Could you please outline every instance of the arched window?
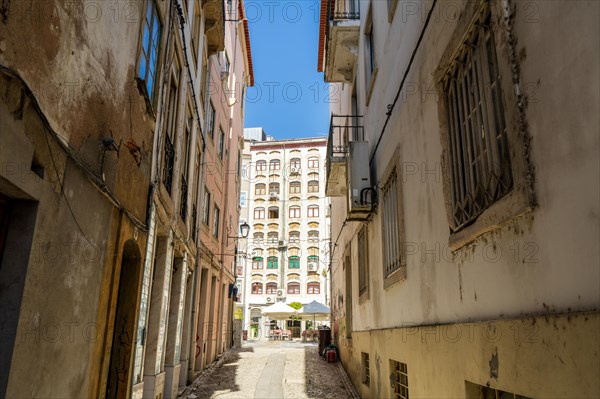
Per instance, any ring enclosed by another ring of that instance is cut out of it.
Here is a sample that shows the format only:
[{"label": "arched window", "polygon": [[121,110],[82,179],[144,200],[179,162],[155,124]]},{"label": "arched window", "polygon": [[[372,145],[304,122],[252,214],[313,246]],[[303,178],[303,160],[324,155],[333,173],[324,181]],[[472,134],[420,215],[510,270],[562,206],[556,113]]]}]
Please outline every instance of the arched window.
[{"label": "arched window", "polygon": [[277,283],[273,282],[271,282],[266,284],[266,294],[276,294],[277,290]]},{"label": "arched window", "polygon": [[252,283],[251,289],[251,293],[254,294],[262,294],[263,292],[263,284],[258,282],[254,282],[256,283]]},{"label": "arched window", "polygon": [[298,283],[288,283],[287,289],[287,293],[290,294],[300,294],[300,284]]},{"label": "arched window", "polygon": [[299,243],[300,241],[300,232],[298,231],[291,231],[289,234],[289,243]]},{"label": "arched window", "polygon": [[300,218],[301,213],[300,211],[300,207],[298,206],[291,206],[289,209],[289,217],[292,218]]},{"label": "arched window", "polygon": [[318,169],[319,167],[319,158],[317,157],[312,157],[308,159],[308,168],[311,169]]},{"label": "arched window", "polygon": [[253,234],[253,238],[255,243],[260,244],[264,241],[264,233],[260,232],[257,232]]},{"label": "arched window", "polygon": [[280,160],[276,159],[270,161],[270,170],[279,170],[280,168]]},{"label": "arched window", "polygon": [[319,231],[315,230],[313,230],[308,232],[308,242],[314,243],[319,241]]},{"label": "arched window", "polygon": [[279,218],[279,208],[277,207],[269,207],[268,211],[268,215],[269,219],[275,219]]},{"label": "arched window", "polygon": [[311,193],[318,193],[319,191],[319,181],[317,180],[313,180],[308,182],[308,192]]},{"label": "arched window", "polygon": [[292,194],[299,194],[301,191],[301,183],[299,182],[291,182],[289,186],[289,193]]},{"label": "arched window", "polygon": [[267,258],[267,269],[277,269],[278,267],[278,261],[277,257],[273,256]]},{"label": "arched window", "polygon": [[269,194],[279,194],[280,192],[280,184],[278,183],[270,183],[269,186]]},{"label": "arched window", "polygon": [[300,267],[300,258],[297,256],[292,256],[290,257],[289,258],[289,269],[299,269]]},{"label": "arched window", "polygon": [[269,232],[267,236],[267,243],[272,244],[277,244],[278,240],[278,233],[276,232]]},{"label": "arched window", "polygon": [[253,258],[252,267],[252,269],[257,270],[263,269],[263,258],[258,256],[257,256]]},{"label": "arched window", "polygon": [[308,207],[308,217],[318,217],[319,215],[319,206],[317,205],[311,205],[309,206]]},{"label": "arched window", "polygon": [[265,217],[265,210],[263,207],[259,207],[254,209],[254,219],[264,219]]},{"label": "arched window", "polygon": [[307,294],[319,294],[320,292],[320,283],[316,282],[311,282],[307,284]]},{"label": "arched window", "polygon": [[266,161],[262,160],[256,162],[256,171],[266,171],[266,167],[267,165]]},{"label": "arched window", "polygon": [[255,195],[265,195],[266,193],[266,185],[262,183],[260,183],[255,185]]},{"label": "arched window", "polygon": [[301,159],[299,158],[292,158],[290,161],[290,172],[294,173],[295,172],[299,172],[299,170],[301,166]]}]

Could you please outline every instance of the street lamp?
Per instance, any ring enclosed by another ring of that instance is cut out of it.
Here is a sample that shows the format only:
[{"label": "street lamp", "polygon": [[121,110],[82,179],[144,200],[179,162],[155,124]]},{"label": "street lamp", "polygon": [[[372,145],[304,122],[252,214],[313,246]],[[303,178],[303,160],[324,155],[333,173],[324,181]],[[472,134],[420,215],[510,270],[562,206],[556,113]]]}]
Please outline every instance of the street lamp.
[{"label": "street lamp", "polygon": [[249,234],[250,226],[249,227],[248,223],[245,222],[240,225],[240,236],[226,236],[229,238],[239,239],[242,238],[247,238]]}]

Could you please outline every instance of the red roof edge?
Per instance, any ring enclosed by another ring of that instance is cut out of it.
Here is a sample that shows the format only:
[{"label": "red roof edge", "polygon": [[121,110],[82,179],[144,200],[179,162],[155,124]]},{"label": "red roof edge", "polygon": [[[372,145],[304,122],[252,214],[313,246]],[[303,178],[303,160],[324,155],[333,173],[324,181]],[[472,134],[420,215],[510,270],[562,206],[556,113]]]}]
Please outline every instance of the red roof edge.
[{"label": "red roof edge", "polygon": [[319,35],[318,55],[318,59],[317,72],[323,72],[324,68],[324,58],[326,34],[327,14],[327,6],[328,0],[321,0],[320,9]]},{"label": "red roof edge", "polygon": [[243,0],[239,0],[238,5],[239,19],[243,21],[244,33],[245,42],[248,65],[249,82],[248,86],[254,86],[254,75],[252,57],[250,41],[248,20],[246,19],[244,11]]}]

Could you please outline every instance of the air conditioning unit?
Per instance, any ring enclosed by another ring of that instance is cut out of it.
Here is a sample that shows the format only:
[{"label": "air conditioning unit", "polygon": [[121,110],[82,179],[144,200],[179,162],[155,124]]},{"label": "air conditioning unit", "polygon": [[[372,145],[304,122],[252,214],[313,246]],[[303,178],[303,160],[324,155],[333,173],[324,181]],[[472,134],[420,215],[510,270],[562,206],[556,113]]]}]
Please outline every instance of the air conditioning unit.
[{"label": "air conditioning unit", "polygon": [[300,174],[301,169],[296,167],[297,168],[294,167],[290,168],[290,175],[296,175]]},{"label": "air conditioning unit", "polygon": [[266,301],[269,303],[273,302],[273,298],[272,297],[268,297],[267,296]]},{"label": "air conditioning unit", "polygon": [[318,268],[318,264],[315,262],[309,262],[308,265],[308,271],[313,272],[317,272]]},{"label": "air conditioning unit", "polygon": [[277,193],[275,192],[270,192],[269,195],[270,196],[270,200],[277,200],[279,199]]},{"label": "air conditioning unit", "polygon": [[284,295],[284,291],[280,289],[281,290],[277,290],[277,297],[283,297]]},{"label": "air conditioning unit", "polygon": [[363,220],[369,217],[375,206],[375,202],[377,193],[370,183],[369,152],[368,142],[364,141],[351,141],[349,144],[348,167],[348,212],[353,220]]}]

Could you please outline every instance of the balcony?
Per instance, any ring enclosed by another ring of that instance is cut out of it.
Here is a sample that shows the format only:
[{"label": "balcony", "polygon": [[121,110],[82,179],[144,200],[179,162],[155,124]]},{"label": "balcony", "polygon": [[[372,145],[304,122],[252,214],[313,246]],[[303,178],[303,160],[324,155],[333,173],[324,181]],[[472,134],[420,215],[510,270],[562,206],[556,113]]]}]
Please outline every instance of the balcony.
[{"label": "balcony", "polygon": [[364,129],[362,125],[362,116],[354,115],[331,115],[330,130],[327,145],[327,167],[326,195],[332,197],[341,197],[346,196],[347,184],[347,160],[349,145],[349,141],[362,141],[364,138]]},{"label": "balcony", "polygon": [[210,57],[211,55],[224,50],[224,39],[225,35],[224,22],[225,17],[224,10],[224,4],[223,0],[206,0],[202,2],[203,4],[203,10],[205,14],[205,31],[207,43],[207,56]]},{"label": "balcony", "polygon": [[322,0],[327,1],[325,43],[324,59],[325,65],[324,69],[326,82],[338,82],[353,83],[355,65],[357,60],[360,31],[360,15],[359,0]]}]

